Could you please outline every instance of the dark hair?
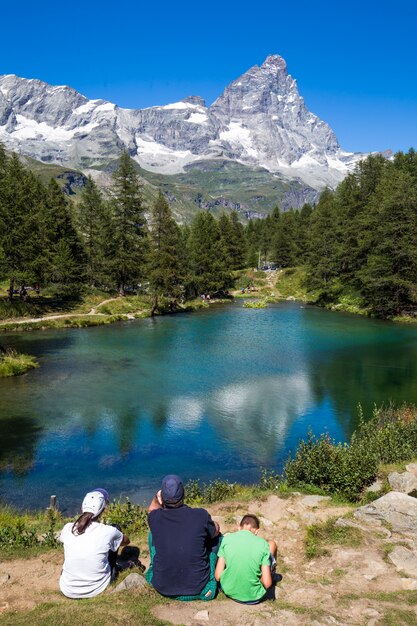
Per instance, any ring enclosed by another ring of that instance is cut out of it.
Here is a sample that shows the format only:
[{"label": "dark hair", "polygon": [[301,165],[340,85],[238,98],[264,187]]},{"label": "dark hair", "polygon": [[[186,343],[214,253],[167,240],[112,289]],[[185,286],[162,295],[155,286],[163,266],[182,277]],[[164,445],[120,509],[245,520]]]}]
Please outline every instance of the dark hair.
[{"label": "dark hair", "polygon": [[259,529],[260,527],[260,523],[258,517],[252,514],[245,514],[240,523],[240,527],[242,528],[244,526],[249,526],[254,529]]},{"label": "dark hair", "polygon": [[78,518],[75,522],[72,527],[72,533],[75,535],[79,535],[83,534],[90,524],[94,518],[94,513],[89,512],[85,512],[80,516]]},{"label": "dark hair", "polygon": [[166,509],[173,509],[181,507],[184,503],[184,498],[182,498],[182,499],[175,503],[168,503],[163,501],[163,508]]}]

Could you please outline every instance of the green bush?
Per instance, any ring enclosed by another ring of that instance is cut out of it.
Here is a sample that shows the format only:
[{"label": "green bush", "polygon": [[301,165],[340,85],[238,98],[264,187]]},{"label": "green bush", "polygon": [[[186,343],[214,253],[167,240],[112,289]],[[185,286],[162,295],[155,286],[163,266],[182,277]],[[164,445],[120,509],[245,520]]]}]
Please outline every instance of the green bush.
[{"label": "green bush", "polygon": [[185,488],[185,499],[186,503],[191,505],[208,504],[225,500],[234,496],[236,489],[236,484],[221,480],[217,480],[206,483],[202,483],[197,480],[192,480],[186,483]]},{"label": "green bush", "polygon": [[376,478],[379,464],[396,462],[414,458],[417,454],[417,408],[411,407],[395,408],[391,406],[375,409],[370,420],[365,422],[361,415],[359,427],[352,436],[350,442],[345,444],[337,443],[326,434],[317,437],[310,432],[306,440],[301,441],[293,458],[287,462],[284,471],[288,485],[293,487],[308,484],[317,486],[326,493],[336,493],[354,502],[361,498],[364,488]]},{"label": "green bush", "polygon": [[147,521],[147,511],[144,507],[131,503],[127,497],[124,501],[121,500],[113,501],[104,512],[103,519],[104,523],[109,524],[117,524],[121,526],[122,531],[128,534],[140,534],[147,533],[149,529]]},{"label": "green bush", "polygon": [[58,546],[58,542],[56,538],[56,533],[57,513],[48,510],[45,517],[34,524],[30,521],[28,517],[15,512],[8,508],[0,509],[0,550],[19,547],[30,548],[36,546],[49,547],[54,548]]}]

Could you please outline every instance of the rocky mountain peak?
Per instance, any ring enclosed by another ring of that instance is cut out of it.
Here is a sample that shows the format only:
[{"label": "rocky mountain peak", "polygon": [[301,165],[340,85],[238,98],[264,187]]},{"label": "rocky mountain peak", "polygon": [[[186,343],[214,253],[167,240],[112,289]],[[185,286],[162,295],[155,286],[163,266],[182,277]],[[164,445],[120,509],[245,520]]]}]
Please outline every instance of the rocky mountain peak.
[{"label": "rocky mountain peak", "polygon": [[181,101],[183,102],[206,108],[206,103],[204,99],[202,97],[198,96],[188,96]]},{"label": "rocky mountain peak", "polygon": [[8,149],[39,160],[84,169],[100,168],[116,159],[125,148],[144,169],[167,174],[179,173],[192,163],[218,159],[234,161],[253,167],[261,167],[287,178],[300,178],[309,185],[317,188],[338,183],[360,157],[342,152],[331,128],[308,110],[298,92],[297,83],[288,72],[285,60],[280,55],[269,55],[261,65],[255,65],[230,84],[208,109],[202,97],[191,95],[176,103],[135,110],[123,109],[103,100],[89,100],[69,86],[53,86],[39,80],[20,78],[14,75],[0,76],[0,140]]},{"label": "rocky mountain peak", "polygon": [[287,65],[285,61],[281,56],[277,55],[269,55],[265,60],[261,67],[262,69],[270,71],[281,71],[287,73]]}]

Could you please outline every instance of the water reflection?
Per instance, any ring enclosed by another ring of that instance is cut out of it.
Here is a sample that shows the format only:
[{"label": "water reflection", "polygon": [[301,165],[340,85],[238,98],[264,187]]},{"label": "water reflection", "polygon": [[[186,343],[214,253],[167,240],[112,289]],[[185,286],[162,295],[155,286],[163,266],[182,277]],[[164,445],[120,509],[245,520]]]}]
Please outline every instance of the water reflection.
[{"label": "water reflection", "polygon": [[37,444],[42,434],[42,430],[33,417],[21,416],[13,416],[15,417],[2,418],[0,422],[1,435],[0,454],[0,472],[11,472],[16,475],[21,476],[27,474],[34,464],[36,453]]},{"label": "water reflection", "polygon": [[318,433],[327,430],[336,438],[347,439],[356,423],[358,401],[368,413],[374,405],[388,400],[417,402],[417,330],[313,309],[289,303],[253,311],[232,305],[188,315],[170,316],[109,327],[12,336],[16,348],[39,356],[42,367],[18,379],[0,380],[0,497],[17,502],[22,496],[30,506],[45,502],[51,493],[61,492],[78,503],[80,490],[105,482],[116,495],[122,492],[139,496],[153,487],[167,470],[182,473],[185,477],[255,479],[260,465],[279,467],[310,426]]}]

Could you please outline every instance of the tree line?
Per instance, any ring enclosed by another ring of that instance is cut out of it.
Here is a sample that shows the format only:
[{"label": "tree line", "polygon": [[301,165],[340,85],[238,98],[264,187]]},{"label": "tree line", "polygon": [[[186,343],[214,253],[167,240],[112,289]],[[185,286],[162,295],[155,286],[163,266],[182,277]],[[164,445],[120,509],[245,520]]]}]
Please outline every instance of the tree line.
[{"label": "tree line", "polygon": [[35,285],[49,288],[50,294],[54,290],[60,297],[71,296],[86,287],[118,292],[122,295],[142,290],[154,295],[153,311],[157,309],[159,297],[164,296],[174,307],[178,301],[193,297],[200,293],[213,294],[225,291],[233,285],[232,271],[245,265],[244,229],[236,213],[221,216],[218,221],[208,212],[198,213],[190,226],[177,224],[161,191],[151,207],[145,206],[140,182],[133,162],[126,151],[120,158],[109,193],[104,195],[92,178],[88,177],[78,205],[69,200],[54,178],[46,185],[20,162],[15,154],[9,157],[0,146],[0,281],[7,281],[10,301],[22,285]]},{"label": "tree line", "polygon": [[162,296],[172,305],[202,293],[211,295],[229,290],[233,285],[233,271],[249,267],[255,268],[269,260],[284,268],[301,266],[305,268],[306,288],[317,292],[320,303],[336,302],[346,293],[358,298],[371,314],[386,317],[417,308],[417,155],[412,149],[407,153],[398,152],[391,161],[379,155],[372,155],[360,162],[334,191],[324,189],[315,207],[306,204],[299,210],[280,211],[277,206],[266,219],[252,219],[244,227],[236,211],[216,219],[208,210],[197,213],[190,225],[177,224],[165,196],[160,192],[150,208],[145,206],[141,185],[133,162],[126,151],[121,155],[109,192],[104,195],[90,176],[87,180],[79,204],[72,203],[53,178],[46,186],[13,155],[8,157],[0,145],[0,281],[8,280],[10,300],[19,285],[34,284],[54,288],[62,296],[86,287],[118,292],[123,295],[130,291],[145,290],[153,295],[153,312]]}]

